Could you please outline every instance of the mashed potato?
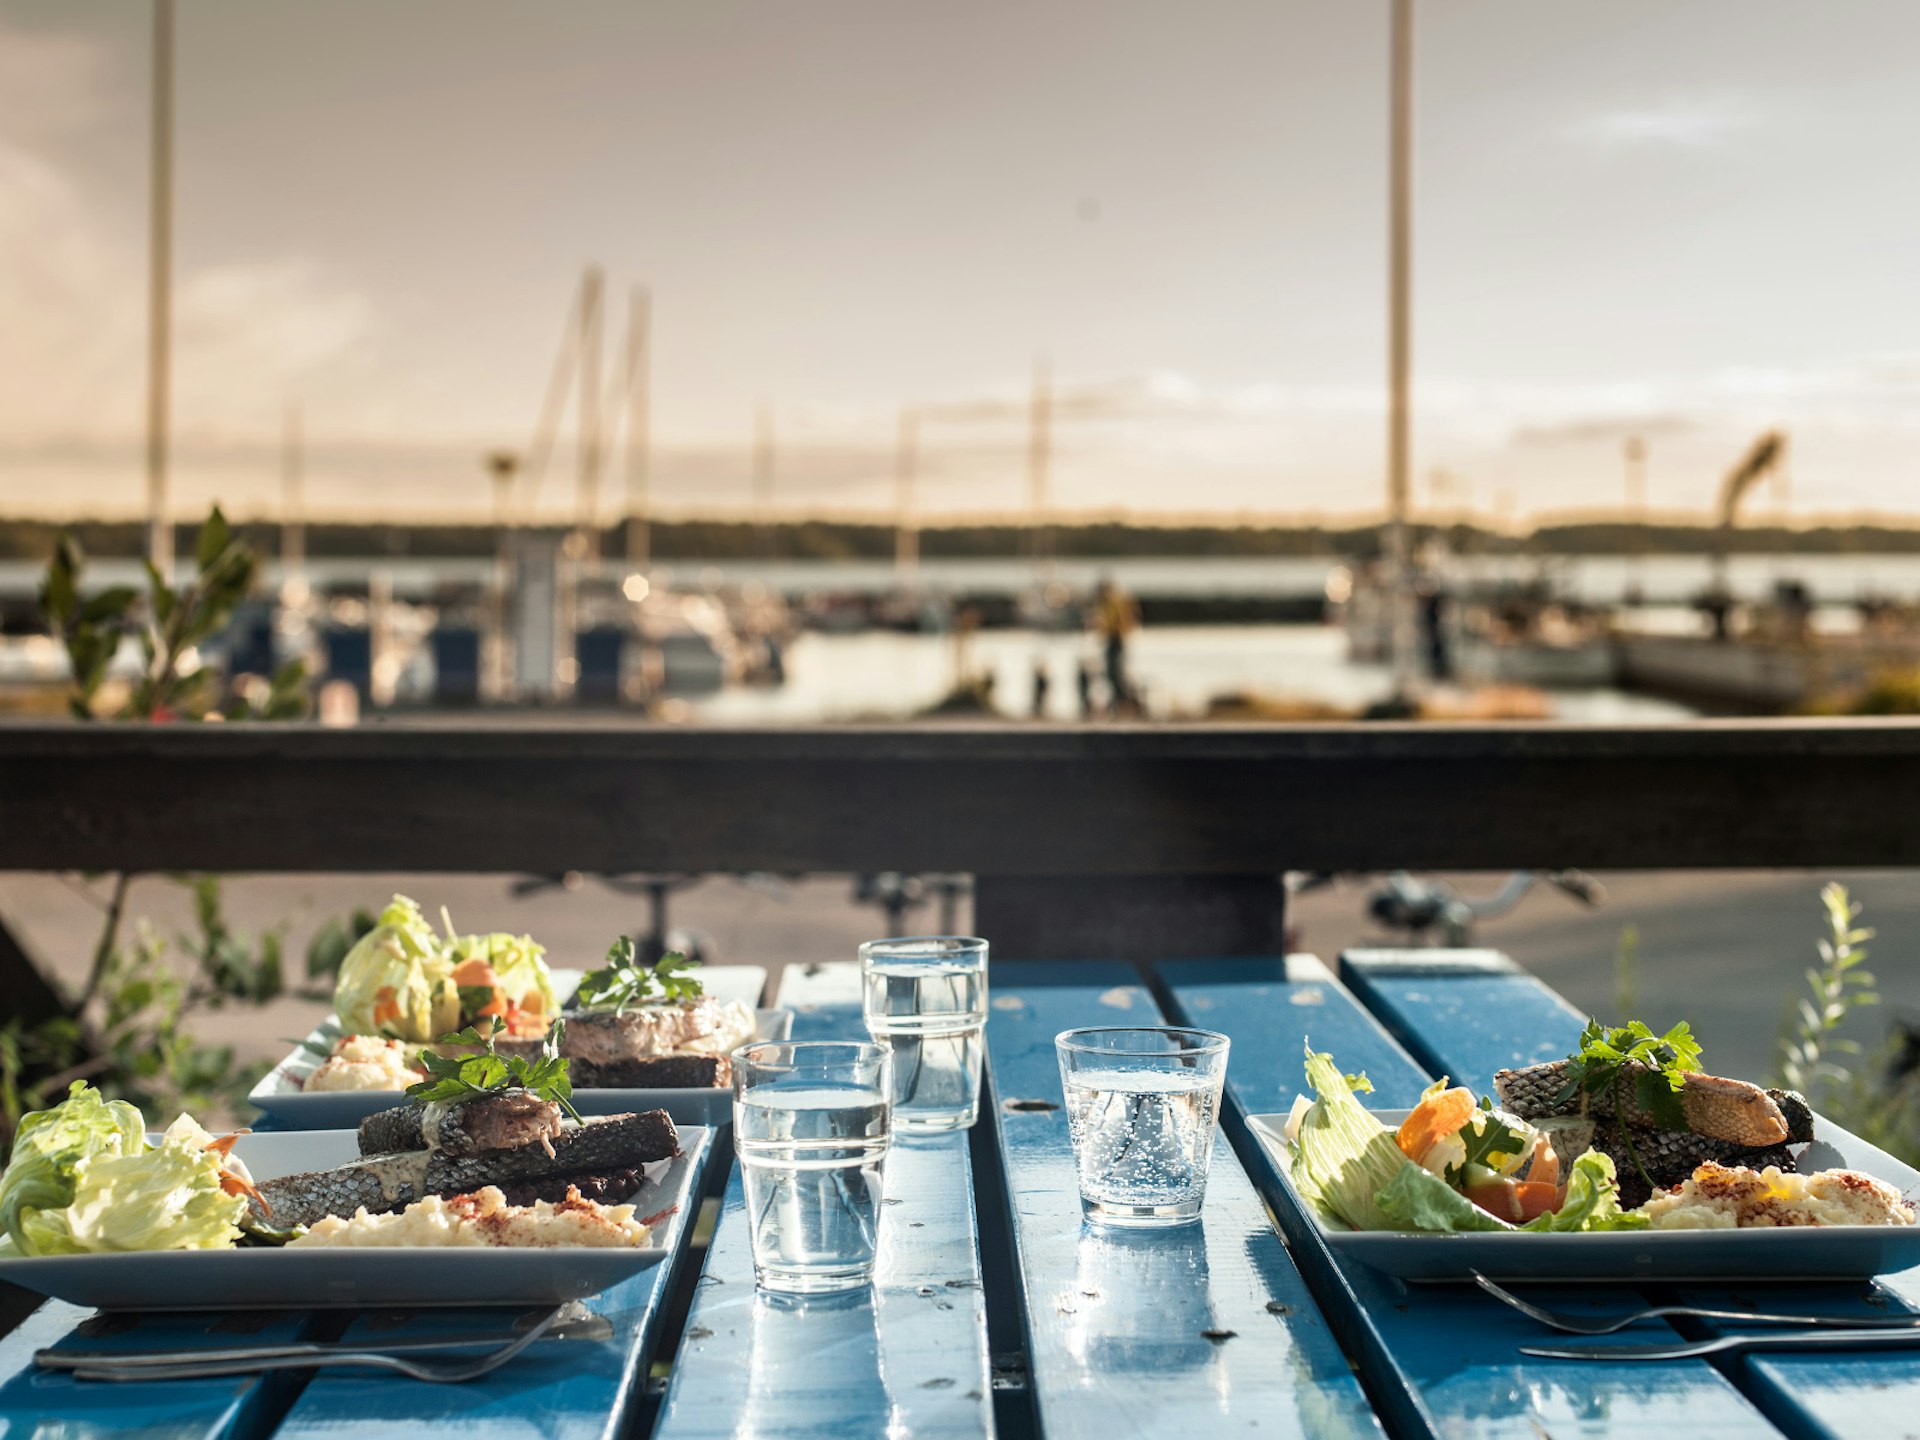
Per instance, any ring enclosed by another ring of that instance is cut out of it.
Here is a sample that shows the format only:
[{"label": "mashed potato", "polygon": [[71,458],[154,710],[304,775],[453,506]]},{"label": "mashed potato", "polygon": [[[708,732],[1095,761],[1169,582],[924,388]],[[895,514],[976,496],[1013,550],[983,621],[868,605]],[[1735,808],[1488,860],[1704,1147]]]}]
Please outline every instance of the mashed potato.
[{"label": "mashed potato", "polygon": [[333,1054],[308,1077],[304,1086],[305,1091],[397,1091],[422,1081],[427,1077],[414,1060],[419,1047],[402,1041],[380,1037],[355,1035],[346,1037],[336,1043]]},{"label": "mashed potato", "polygon": [[1916,1214],[1891,1185],[1858,1172],[1836,1169],[1808,1175],[1785,1173],[1772,1166],[1760,1171],[1708,1162],[1699,1166],[1683,1185],[1658,1193],[1639,1209],[1654,1229],[1711,1229],[1827,1225],[1912,1225]]},{"label": "mashed potato", "polygon": [[434,1246],[593,1247],[646,1246],[651,1238],[650,1227],[634,1218],[634,1205],[606,1205],[582,1198],[571,1186],[566,1199],[556,1205],[542,1200],[525,1207],[510,1206],[499,1188],[487,1187],[445,1199],[432,1195],[396,1213],[373,1215],[361,1207],[351,1219],[327,1217],[314,1224],[307,1235],[289,1243],[307,1246],[396,1247]]}]

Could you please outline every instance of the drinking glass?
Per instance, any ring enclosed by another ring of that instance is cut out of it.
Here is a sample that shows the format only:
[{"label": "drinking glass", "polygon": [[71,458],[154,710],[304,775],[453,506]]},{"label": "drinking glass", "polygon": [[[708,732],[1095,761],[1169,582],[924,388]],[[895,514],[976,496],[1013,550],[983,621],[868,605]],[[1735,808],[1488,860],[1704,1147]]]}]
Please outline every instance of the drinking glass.
[{"label": "drinking glass", "polygon": [[1229,1048],[1228,1037],[1214,1032],[1174,1027],[1105,1027],[1065,1031],[1055,1038],[1084,1217],[1103,1225],[1150,1227],[1189,1223],[1200,1218]]},{"label": "drinking glass", "polygon": [[987,1008],[987,941],[978,938],[940,936],[870,941],[859,947],[863,976],[863,1005],[866,1024],[875,1041],[887,1045],[893,1054],[892,1102],[895,1127],[904,1132],[952,1131],[972,1126],[977,1116]]},{"label": "drinking glass", "polygon": [[757,1283],[764,1291],[814,1293],[854,1289],[871,1283],[882,1203],[884,1160],[890,1144],[890,1055],[876,1042],[754,1042],[732,1052],[735,1146],[742,1173]]}]

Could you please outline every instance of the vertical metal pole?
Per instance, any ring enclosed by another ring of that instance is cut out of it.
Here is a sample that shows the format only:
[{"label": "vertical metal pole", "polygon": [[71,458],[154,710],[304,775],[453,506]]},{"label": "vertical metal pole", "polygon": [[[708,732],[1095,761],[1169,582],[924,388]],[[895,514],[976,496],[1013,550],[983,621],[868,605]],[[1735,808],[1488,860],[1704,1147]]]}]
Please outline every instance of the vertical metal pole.
[{"label": "vertical metal pole", "polygon": [[[1626,502],[1629,522],[1644,527],[1647,521],[1646,466],[1647,448],[1641,436],[1628,436],[1624,444]],[[1644,573],[1647,538],[1643,530],[1634,546],[1628,580],[1626,599],[1636,605],[1644,600]]]},{"label": "vertical metal pole", "polygon": [[589,266],[583,275],[581,296],[578,433],[578,527],[583,538],[584,556],[589,566],[596,566],[599,556],[598,509],[601,457],[601,434],[600,421],[602,348],[603,275],[598,266]]},{"label": "vertical metal pole", "polygon": [[282,595],[291,600],[304,601],[308,590],[305,574],[304,494],[302,413],[296,401],[287,406],[284,419],[282,465],[282,532],[281,543]]},{"label": "vertical metal pole", "polygon": [[774,541],[774,524],[772,514],[775,474],[775,435],[773,402],[764,399],[757,408],[753,457],[753,505],[762,558],[773,559]]},{"label": "vertical metal pole", "polygon": [[903,591],[911,589],[915,582],[918,562],[918,538],[915,493],[918,439],[918,413],[911,407],[903,407],[900,414],[896,462],[897,514],[896,545],[896,585]]},{"label": "vertical metal pole", "polygon": [[625,461],[625,484],[627,500],[626,555],[630,568],[644,575],[650,566],[650,292],[644,287],[636,287],[631,295],[626,366],[628,412]]},{"label": "vertical metal pole", "polygon": [[1410,541],[1408,529],[1410,426],[1410,298],[1413,64],[1412,37],[1412,0],[1392,0],[1389,249],[1389,432],[1388,436],[1389,562],[1393,589],[1392,630],[1393,681],[1396,700],[1410,701],[1414,687],[1415,646]]},{"label": "vertical metal pole", "polygon": [[148,557],[163,576],[170,576],[173,559],[173,538],[168,503],[171,281],[174,30],[174,0],[155,0],[152,79],[149,334],[146,457],[149,526]]},{"label": "vertical metal pole", "polygon": [[1044,584],[1050,577],[1052,542],[1050,523],[1050,479],[1052,398],[1049,362],[1043,357],[1036,361],[1030,404],[1030,422],[1028,468],[1029,508],[1036,582]]}]

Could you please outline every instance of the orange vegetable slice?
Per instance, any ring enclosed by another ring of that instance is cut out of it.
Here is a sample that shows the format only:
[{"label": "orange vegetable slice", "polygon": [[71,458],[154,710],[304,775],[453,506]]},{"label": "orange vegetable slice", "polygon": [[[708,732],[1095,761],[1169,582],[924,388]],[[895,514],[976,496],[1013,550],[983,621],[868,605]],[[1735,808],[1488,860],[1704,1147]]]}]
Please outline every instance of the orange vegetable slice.
[{"label": "orange vegetable slice", "polygon": [[1453,1087],[1423,1100],[1403,1121],[1396,1135],[1397,1144],[1404,1154],[1418,1164],[1437,1140],[1461,1130],[1473,1116],[1477,1107],[1473,1092],[1465,1087]]}]

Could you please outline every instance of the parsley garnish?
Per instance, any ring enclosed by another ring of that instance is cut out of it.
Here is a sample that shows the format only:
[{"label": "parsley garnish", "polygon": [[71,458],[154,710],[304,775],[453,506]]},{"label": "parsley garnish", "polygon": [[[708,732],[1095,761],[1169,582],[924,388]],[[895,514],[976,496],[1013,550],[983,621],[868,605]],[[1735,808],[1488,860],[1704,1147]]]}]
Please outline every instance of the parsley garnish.
[{"label": "parsley garnish", "polygon": [[1464,1158],[1458,1164],[1446,1166],[1442,1179],[1458,1188],[1468,1167],[1476,1165],[1498,1172],[1501,1167],[1494,1157],[1519,1155],[1527,1146],[1528,1140],[1494,1112],[1491,1098],[1481,1097],[1478,1129],[1472,1120],[1458,1132],[1465,1147]]},{"label": "parsley garnish", "polygon": [[1568,1061],[1568,1081],[1556,1103],[1565,1104],[1577,1095],[1592,1096],[1610,1092],[1621,1128],[1622,1142],[1637,1171],[1650,1187],[1654,1184],[1631,1146],[1626,1085],[1631,1084],[1631,1099],[1663,1130],[1686,1131],[1689,1127],[1680,1095],[1687,1072],[1699,1069],[1701,1050],[1685,1021],[1677,1024],[1662,1037],[1637,1020],[1624,1027],[1609,1029],[1591,1019],[1582,1032],[1579,1051]]},{"label": "parsley garnish", "polygon": [[572,1089],[567,1061],[558,1052],[564,1035],[564,1022],[556,1018],[543,1045],[541,1059],[532,1063],[519,1056],[500,1056],[495,1049],[495,1035],[501,1027],[496,1016],[494,1024],[484,1036],[474,1026],[440,1038],[435,1044],[485,1047],[480,1053],[446,1056],[425,1049],[419,1059],[429,1078],[406,1089],[405,1093],[420,1104],[436,1101],[462,1104],[510,1089],[523,1089],[540,1099],[558,1104],[566,1114],[577,1120],[581,1118],[571,1102]]},{"label": "parsley garnish", "polygon": [[652,968],[637,961],[634,943],[630,937],[622,936],[609,948],[606,966],[587,973],[580,982],[573,1003],[582,1010],[613,1010],[618,1013],[656,997],[673,1002],[696,999],[705,992],[701,980],[689,973],[698,963],[677,952],[668,953]]}]

